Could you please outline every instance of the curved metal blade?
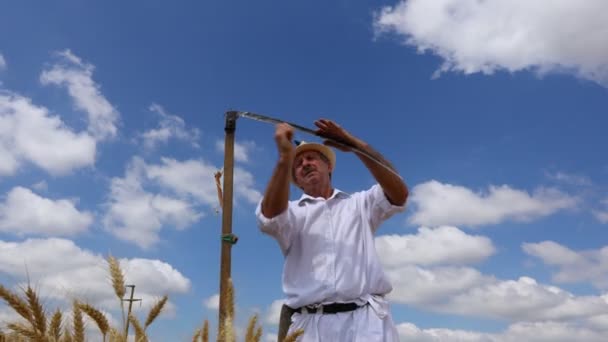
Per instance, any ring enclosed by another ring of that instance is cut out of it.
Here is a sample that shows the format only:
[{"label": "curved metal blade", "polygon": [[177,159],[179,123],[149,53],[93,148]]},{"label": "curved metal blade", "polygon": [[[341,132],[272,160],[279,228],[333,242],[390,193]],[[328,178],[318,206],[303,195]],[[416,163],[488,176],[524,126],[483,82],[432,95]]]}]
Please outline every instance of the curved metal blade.
[{"label": "curved metal blade", "polygon": [[[282,123],[287,123],[295,129],[308,134],[316,136],[319,136],[315,130],[296,124],[264,115],[245,111],[236,111],[237,117],[242,117],[262,122],[269,123],[277,124]],[[393,168],[385,164],[384,163],[368,153],[362,150],[338,140],[333,139],[325,137],[321,137],[324,139],[329,140],[336,144],[341,146],[346,147],[359,154],[363,155],[389,171],[401,179],[403,179]]]}]

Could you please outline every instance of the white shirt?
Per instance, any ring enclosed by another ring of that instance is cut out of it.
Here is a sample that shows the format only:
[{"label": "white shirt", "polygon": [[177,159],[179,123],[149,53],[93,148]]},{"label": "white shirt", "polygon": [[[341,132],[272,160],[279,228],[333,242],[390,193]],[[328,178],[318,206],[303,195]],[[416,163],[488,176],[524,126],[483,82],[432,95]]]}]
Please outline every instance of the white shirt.
[{"label": "white shirt", "polygon": [[277,240],[285,257],[283,276],[283,289],[286,295],[286,304],[293,308],[309,305],[342,302],[369,303],[380,317],[385,316],[388,306],[382,297],[393,289],[382,268],[375,249],[373,235],[381,223],[394,214],[404,210],[406,206],[394,206],[387,199],[381,187],[376,184],[370,190],[349,194],[335,189],[330,199],[316,198],[304,194],[298,201],[290,201],[287,210],[272,219],[266,218],[261,212],[261,201],[256,210],[258,224],[263,232],[272,236]]}]

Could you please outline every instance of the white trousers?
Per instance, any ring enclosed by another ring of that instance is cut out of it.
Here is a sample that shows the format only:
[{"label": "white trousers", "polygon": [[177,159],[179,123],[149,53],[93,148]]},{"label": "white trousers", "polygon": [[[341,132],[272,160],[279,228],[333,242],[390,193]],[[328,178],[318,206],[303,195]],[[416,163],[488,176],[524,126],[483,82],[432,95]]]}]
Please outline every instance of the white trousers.
[{"label": "white trousers", "polygon": [[399,338],[397,330],[389,312],[382,319],[369,304],[353,311],[333,314],[309,313],[294,313],[292,317],[292,323],[289,329],[288,335],[299,329],[303,329],[304,333],[301,337],[296,340],[299,342],[398,342]]}]

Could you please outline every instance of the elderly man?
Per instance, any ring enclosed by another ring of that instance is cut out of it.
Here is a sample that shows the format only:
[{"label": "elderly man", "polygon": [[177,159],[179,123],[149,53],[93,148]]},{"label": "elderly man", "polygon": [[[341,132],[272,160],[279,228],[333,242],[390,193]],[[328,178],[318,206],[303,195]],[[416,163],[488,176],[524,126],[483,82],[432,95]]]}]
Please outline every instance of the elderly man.
[{"label": "elderly man", "polygon": [[[286,305],[293,310],[289,333],[302,328],[305,334],[298,341],[366,341],[398,341],[398,335],[390,314],[389,306],[384,296],[393,289],[383,271],[375,250],[373,235],[381,223],[394,214],[404,210],[408,192],[406,185],[398,175],[362,154],[356,153],[378,183],[368,189],[351,195],[332,187],[332,173],[336,165],[335,153],[326,144],[348,153],[354,147],[370,155],[387,165],[391,165],[367,144],[330,120],[321,119],[315,122],[319,136],[331,139],[322,144],[302,143],[295,148],[292,142],[294,131],[289,124],[278,124],[274,135],[279,154],[277,163],[262,200],[255,211],[261,230],[276,239],[285,257],[283,276],[283,289],[286,295]],[[290,180],[302,190],[303,194],[299,200],[289,201]],[[331,140],[343,142],[335,145]]]}]

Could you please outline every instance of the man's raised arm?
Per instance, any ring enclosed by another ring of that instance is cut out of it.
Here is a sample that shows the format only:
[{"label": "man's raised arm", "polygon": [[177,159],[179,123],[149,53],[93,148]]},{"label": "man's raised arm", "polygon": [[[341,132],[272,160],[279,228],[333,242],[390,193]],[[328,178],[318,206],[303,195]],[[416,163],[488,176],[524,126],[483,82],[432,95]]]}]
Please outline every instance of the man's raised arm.
[{"label": "man's raised arm", "polygon": [[294,149],[292,141],[294,130],[289,124],[282,123],[276,125],[275,134],[275,140],[278,150],[278,160],[265,192],[261,207],[262,214],[267,218],[273,218],[277,216],[287,209],[289,197],[290,182],[293,159]]},{"label": "man's raised arm", "polygon": [[[358,156],[382,188],[389,201],[394,205],[403,206],[407,199],[409,192],[405,182],[399,177],[363,154],[357,153]],[[325,119],[321,119],[314,122],[318,128],[317,133],[319,136],[333,139],[342,142],[365,152],[377,159],[396,172],[394,168],[380,153],[376,151],[367,143],[351,134],[333,121]],[[341,145],[335,144],[330,141],[326,141],[325,143],[347,153],[352,150]]]}]

